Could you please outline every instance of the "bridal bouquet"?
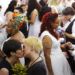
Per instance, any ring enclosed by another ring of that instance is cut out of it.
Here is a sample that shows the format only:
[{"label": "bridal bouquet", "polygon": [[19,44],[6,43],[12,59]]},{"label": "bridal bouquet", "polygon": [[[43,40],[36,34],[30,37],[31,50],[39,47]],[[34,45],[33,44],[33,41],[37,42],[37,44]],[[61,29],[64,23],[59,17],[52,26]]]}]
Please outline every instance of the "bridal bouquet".
[{"label": "bridal bouquet", "polygon": [[27,75],[26,71],[27,71],[26,67],[21,64],[15,64],[12,68],[14,69],[12,69],[14,73],[13,75]]}]

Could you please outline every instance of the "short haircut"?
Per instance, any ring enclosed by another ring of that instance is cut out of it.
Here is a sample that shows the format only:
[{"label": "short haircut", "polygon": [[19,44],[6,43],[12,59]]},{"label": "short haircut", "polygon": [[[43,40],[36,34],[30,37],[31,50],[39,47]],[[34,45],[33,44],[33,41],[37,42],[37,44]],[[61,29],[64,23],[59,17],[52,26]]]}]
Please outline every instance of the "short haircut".
[{"label": "short haircut", "polygon": [[27,43],[27,45],[33,48],[33,50],[39,54],[41,53],[39,52],[41,52],[43,48],[41,40],[36,37],[32,36],[30,36],[23,41],[26,43]]},{"label": "short haircut", "polygon": [[62,14],[67,16],[68,15],[74,15],[75,13],[74,9],[71,7],[66,7],[62,12]]},{"label": "short haircut", "polygon": [[15,52],[19,49],[21,49],[21,43],[19,41],[12,39],[5,41],[3,45],[3,51],[7,57],[8,57],[12,56],[9,54],[12,52],[17,53]]}]

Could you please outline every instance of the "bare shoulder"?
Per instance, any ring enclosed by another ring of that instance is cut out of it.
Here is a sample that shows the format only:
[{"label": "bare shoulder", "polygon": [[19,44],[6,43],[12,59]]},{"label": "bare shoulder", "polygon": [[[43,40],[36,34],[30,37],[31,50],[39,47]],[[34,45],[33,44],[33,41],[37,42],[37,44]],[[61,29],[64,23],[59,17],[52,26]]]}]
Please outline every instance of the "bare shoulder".
[{"label": "bare shoulder", "polygon": [[50,55],[52,46],[52,42],[51,38],[47,35],[45,37],[44,35],[43,41],[42,39],[44,53],[46,55]]},{"label": "bare shoulder", "polygon": [[24,34],[20,31],[18,33],[17,32],[15,36],[16,38],[20,37],[24,37]]},{"label": "bare shoulder", "polygon": [[[42,41],[43,45],[43,47],[44,49],[51,49],[52,45],[52,41],[50,37],[47,35],[45,36],[44,37]],[[46,50],[46,51],[47,51],[48,50]]]},{"label": "bare shoulder", "polygon": [[47,35],[46,34],[43,38],[43,43],[45,43],[50,44],[52,42],[51,38]]},{"label": "bare shoulder", "polygon": [[19,32],[19,36],[23,37],[24,38],[25,38],[24,34],[20,31]]},{"label": "bare shoulder", "polygon": [[3,68],[1,69],[0,70],[0,75],[9,75],[9,73],[8,69],[4,68]]},{"label": "bare shoulder", "polygon": [[32,12],[32,14],[38,15],[36,14],[38,14],[38,10],[36,9],[35,8]]}]

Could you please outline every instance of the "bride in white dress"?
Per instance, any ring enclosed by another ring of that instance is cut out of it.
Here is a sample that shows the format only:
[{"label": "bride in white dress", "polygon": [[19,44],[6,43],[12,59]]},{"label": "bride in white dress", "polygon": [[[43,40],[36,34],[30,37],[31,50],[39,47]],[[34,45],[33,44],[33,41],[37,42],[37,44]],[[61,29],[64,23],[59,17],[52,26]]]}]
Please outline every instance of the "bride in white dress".
[{"label": "bride in white dress", "polygon": [[38,4],[36,0],[29,0],[28,5],[28,14],[27,12],[28,16],[29,17],[30,17],[29,21],[30,25],[29,30],[29,34],[27,35],[32,36],[38,37],[40,30],[41,23],[39,19],[39,12],[41,8],[39,4]]},{"label": "bride in white dress", "polygon": [[[35,8],[32,13],[33,14],[36,15],[34,19],[35,19],[33,24],[30,24],[29,32],[29,36],[33,36],[38,37],[40,30],[41,22],[39,20],[38,12]],[[36,13],[37,14],[35,14],[35,13]],[[33,19],[33,16],[32,17]]]},{"label": "bride in white dress", "polygon": [[47,66],[48,72],[49,74],[47,75],[72,75],[70,67],[65,56],[64,56],[62,51],[60,47],[60,42],[59,44],[58,38],[56,34],[55,30],[58,26],[59,21],[58,18],[58,14],[54,13],[48,13],[44,15],[43,20],[41,27],[41,33],[40,31],[41,38],[43,45],[44,53],[45,61]]}]

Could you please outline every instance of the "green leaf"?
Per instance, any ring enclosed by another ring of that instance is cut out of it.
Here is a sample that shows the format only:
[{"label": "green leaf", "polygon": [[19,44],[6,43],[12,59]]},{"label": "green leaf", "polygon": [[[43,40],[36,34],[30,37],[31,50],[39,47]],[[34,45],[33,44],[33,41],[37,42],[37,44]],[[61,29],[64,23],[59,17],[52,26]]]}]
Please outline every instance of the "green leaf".
[{"label": "green leaf", "polygon": [[14,64],[16,65],[12,66],[12,69],[14,73],[13,75],[27,75],[26,70],[27,72],[27,70],[26,66],[24,66],[21,64]]}]

